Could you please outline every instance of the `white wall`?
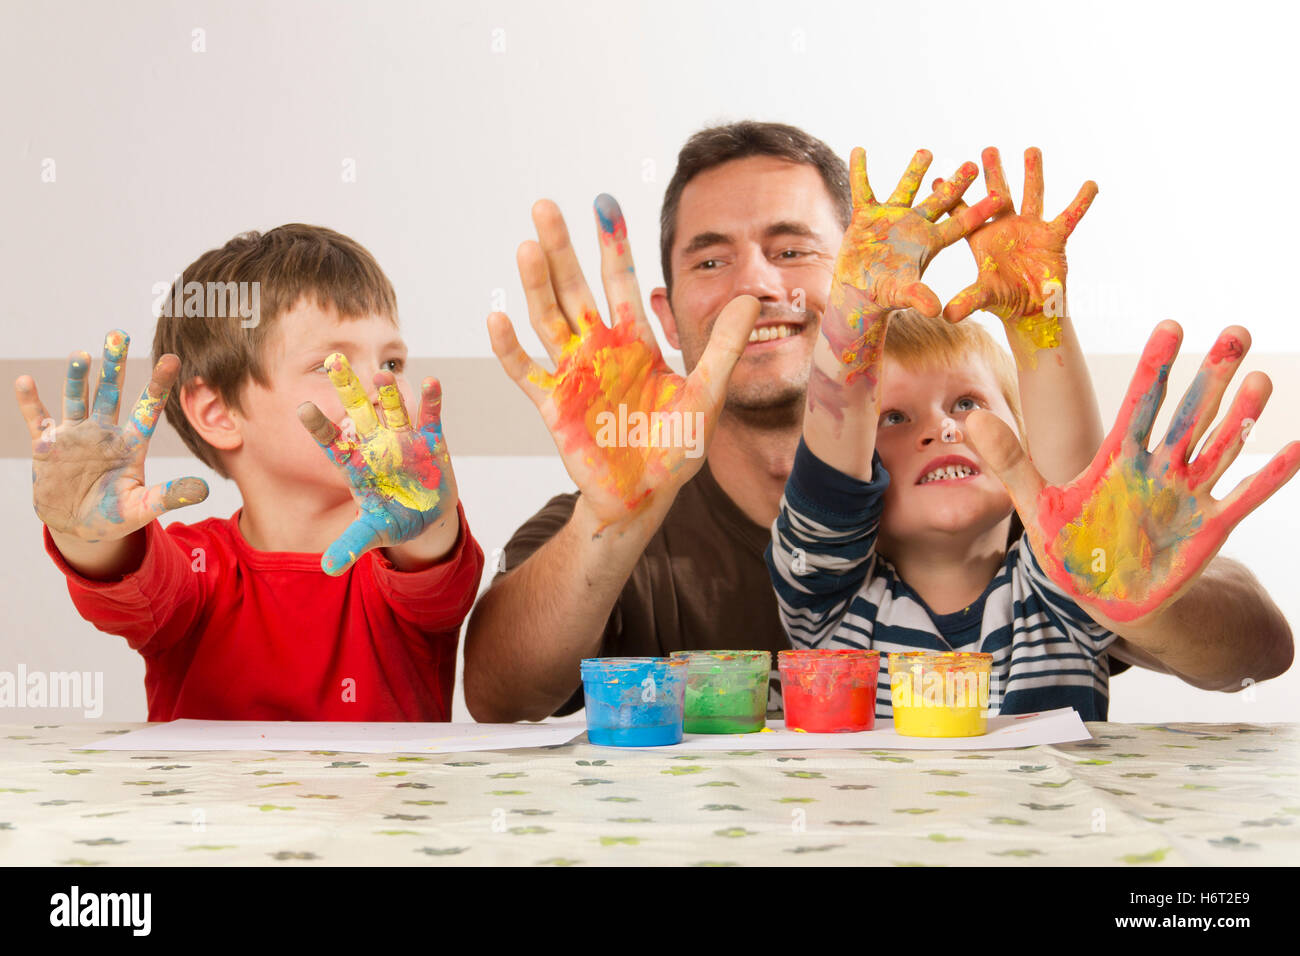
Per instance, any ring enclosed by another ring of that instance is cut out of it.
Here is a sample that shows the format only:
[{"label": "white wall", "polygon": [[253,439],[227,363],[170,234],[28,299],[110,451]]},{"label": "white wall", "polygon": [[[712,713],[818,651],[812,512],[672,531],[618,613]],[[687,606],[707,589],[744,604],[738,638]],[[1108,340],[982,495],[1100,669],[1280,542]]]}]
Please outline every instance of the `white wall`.
[{"label": "white wall", "polygon": [[[1157,319],[1175,317],[1186,327],[1189,358],[1233,320],[1251,328],[1257,355],[1300,352],[1300,331],[1283,286],[1297,251],[1288,191],[1297,157],[1297,125],[1277,108],[1298,87],[1291,15],[1274,3],[1051,6],[1037,3],[709,2],[441,3],[6,3],[0,10],[0,280],[5,369],[97,346],[112,325],[149,339],[151,286],[237,232],[295,220],[330,225],[367,244],[394,281],[412,354],[432,358],[490,356],[482,321],[501,289],[509,312],[524,324],[513,250],[530,233],[529,204],[544,195],[567,212],[582,257],[595,276],[589,202],[603,190],[621,199],[647,290],[658,270],[656,214],[680,144],[710,121],[749,117],[794,122],[843,153],[864,144],[874,183],[887,190],[918,146],[930,148],[943,175],[991,144],[1000,146],[1015,190],[1024,146],[1044,149],[1049,213],[1064,207],[1084,178],[1096,179],[1102,192],[1070,244],[1071,305],[1086,351],[1136,354]],[[72,610],[57,574],[40,551],[25,459],[0,460],[0,507],[10,539],[0,554],[0,669],[104,669],[111,687],[105,717],[143,720],[142,666],[117,640],[94,633]],[[1114,719],[1296,719],[1296,672],[1255,691],[1255,701],[1194,691],[1159,676],[1129,673],[1115,682]],[[537,494],[517,495],[516,461],[488,457],[456,461],[470,516],[487,552],[553,491],[568,488],[557,460],[527,458]],[[1245,523],[1226,549],[1256,570],[1294,623],[1300,621],[1295,548],[1300,492],[1291,487]],[[969,255],[958,249],[938,259],[926,279],[946,298],[970,280]],[[1300,436],[1300,384],[1280,380],[1267,416]],[[233,489],[217,486],[203,514],[233,511]],[[156,474],[200,473],[193,462],[157,460]]]}]

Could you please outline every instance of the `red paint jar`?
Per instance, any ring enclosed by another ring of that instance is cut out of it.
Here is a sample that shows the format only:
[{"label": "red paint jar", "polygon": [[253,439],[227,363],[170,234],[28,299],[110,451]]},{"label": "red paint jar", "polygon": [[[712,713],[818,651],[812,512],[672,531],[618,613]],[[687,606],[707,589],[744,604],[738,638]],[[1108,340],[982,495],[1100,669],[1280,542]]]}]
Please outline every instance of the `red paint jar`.
[{"label": "red paint jar", "polygon": [[817,733],[859,732],[873,729],[880,659],[879,652],[872,650],[853,650],[809,649],[805,650],[783,650],[778,653],[778,666],[781,678],[786,728]]}]

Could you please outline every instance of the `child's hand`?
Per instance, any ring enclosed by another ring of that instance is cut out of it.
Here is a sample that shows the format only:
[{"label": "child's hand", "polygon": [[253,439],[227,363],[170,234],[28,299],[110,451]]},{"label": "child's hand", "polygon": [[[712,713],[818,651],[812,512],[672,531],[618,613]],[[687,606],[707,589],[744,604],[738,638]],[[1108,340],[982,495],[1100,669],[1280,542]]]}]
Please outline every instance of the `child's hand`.
[{"label": "child's hand", "polygon": [[437,379],[429,378],[423,382],[419,426],[413,429],[392,373],[378,372],[375,379],[385,420],[380,422],[366,393],[342,353],[332,353],[325,361],[326,369],[347,413],[344,433],[310,401],[299,406],[299,418],[331,460],[345,472],[361,513],[322,556],[322,570],[331,575],[342,575],[366,552],[375,548],[394,546],[418,537],[447,514],[455,515],[458,495],[441,427],[441,389]]},{"label": "child's hand", "polygon": [[492,347],[507,372],[535,404],[556,442],[568,471],[603,528],[639,514],[664,490],[682,486],[702,464],[724,402],[730,374],[744,350],[759,309],[756,299],[741,295],[724,308],[714,324],[708,344],[695,369],[684,379],[665,363],[643,309],[622,213],[613,198],[603,194],[595,203],[602,250],[602,273],[606,294],[617,321],[610,327],[602,319],[580,269],[562,218],[552,204],[538,204],[533,211],[542,247],[522,246],[519,262],[531,323],[557,367],[553,374],[541,369],[520,347],[508,317],[498,312],[488,318]]},{"label": "child's hand", "polygon": [[180,369],[179,359],[170,353],[160,358],[126,425],[117,425],[129,338],[122,330],[114,330],[105,338],[104,361],[89,418],[86,413],[90,356],[83,351],[70,357],[64,393],[62,422],[56,425],[40,400],[34,381],[25,375],[15,381],[17,400],[33,440],[33,499],[37,515],[51,531],[89,542],[107,542],[127,537],[166,511],[203,501],[209,492],[206,483],[198,477],[188,477],[148,487],[144,484],[144,464],[150,439]]},{"label": "child's hand", "polygon": [[867,179],[865,153],[861,147],[853,149],[849,165],[854,217],[843,239],[837,260],[828,314],[832,319],[821,328],[837,358],[850,369],[849,380],[878,361],[885,326],[875,320],[890,311],[911,307],[930,317],[940,315],[940,301],[919,279],[936,253],[969,233],[999,208],[1002,198],[989,195],[971,207],[962,206],[940,225],[935,220],[955,206],[978,172],[973,163],[965,163],[949,181],[936,181],[933,193],[913,209],[912,202],[933,156],[926,150],[918,150],[887,203],[877,203]]},{"label": "child's hand", "polygon": [[[1004,203],[994,219],[966,237],[979,268],[977,280],[952,299],[943,311],[950,322],[960,321],[976,310],[987,310],[1002,319],[1009,341],[1019,363],[1033,363],[1036,350],[1060,345],[1060,318],[1065,315],[1066,241],[1095,198],[1099,187],[1092,181],[1085,182],[1071,204],[1050,223],[1042,220],[1043,190],[1042,158],[1038,148],[1026,149],[1024,188],[1020,214],[1015,213],[997,149],[990,146],[982,154],[986,187]],[[960,202],[953,206],[953,216],[965,208]]]},{"label": "child's hand", "polygon": [[1246,329],[1235,326],[1224,331],[1203,363],[1163,439],[1152,452],[1147,450],[1151,429],[1163,401],[1169,368],[1178,352],[1183,330],[1168,320],[1158,326],[1148,342],[1116,422],[1092,464],[1076,480],[1062,486],[1047,486],[1008,427],[993,415],[978,410],[967,417],[967,432],[978,453],[1007,487],[1045,572],[1100,621],[1134,622],[1157,614],[1180,597],[1219,550],[1232,528],[1300,470],[1300,442],[1292,442],[1221,501],[1211,498],[1211,489],[1240,452],[1244,439],[1268,400],[1272,387],[1267,375],[1256,371],[1246,377],[1222,423],[1193,461],[1187,459],[1216,414],[1228,384],[1251,343]]}]

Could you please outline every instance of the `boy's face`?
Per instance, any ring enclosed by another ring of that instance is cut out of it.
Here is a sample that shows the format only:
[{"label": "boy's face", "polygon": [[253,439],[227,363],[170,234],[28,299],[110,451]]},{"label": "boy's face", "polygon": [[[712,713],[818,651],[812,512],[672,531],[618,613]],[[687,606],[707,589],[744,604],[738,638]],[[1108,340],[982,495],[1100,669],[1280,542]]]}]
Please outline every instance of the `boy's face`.
[{"label": "boy's face", "polygon": [[[965,424],[968,413],[978,407],[991,411],[1015,429],[1015,418],[985,360],[971,354],[960,368],[939,366],[915,372],[885,358],[882,367],[882,412],[878,426],[877,449],[891,480],[885,495],[879,535],[885,551],[900,542],[959,533],[983,533],[1009,516],[1013,505],[1002,484],[985,466],[966,441]],[[962,434],[958,442],[943,442],[943,419],[950,417]],[[967,476],[934,477],[935,470],[949,466],[968,469]]]},{"label": "boy's face", "polygon": [[286,493],[301,494],[316,489],[327,492],[322,506],[351,496],[347,479],[330,461],[298,419],[297,408],[305,401],[314,402],[336,425],[342,426],[344,408],[322,364],[327,356],[336,351],[344,354],[383,421],[373,380],[376,371],[392,371],[414,426],[419,410],[418,401],[403,373],[408,351],[395,324],[378,315],[342,320],[332,305],[323,310],[313,298],[302,298],[293,308],[279,317],[277,330],[266,344],[265,366],[270,380],[269,388],[250,381],[241,397],[244,445],[239,453],[254,471],[273,476]]}]

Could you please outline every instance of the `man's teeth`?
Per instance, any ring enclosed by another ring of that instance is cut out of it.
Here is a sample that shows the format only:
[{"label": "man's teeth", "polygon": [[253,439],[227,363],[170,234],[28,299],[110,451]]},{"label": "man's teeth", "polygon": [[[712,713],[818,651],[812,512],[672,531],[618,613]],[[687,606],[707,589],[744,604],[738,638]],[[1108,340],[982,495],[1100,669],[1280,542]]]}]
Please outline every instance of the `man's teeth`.
[{"label": "man's teeth", "polygon": [[968,477],[978,473],[973,469],[964,465],[952,465],[936,469],[923,477],[920,483],[925,483],[933,481]]},{"label": "man's teeth", "polygon": [[779,325],[753,329],[748,338],[749,343],[762,342],[783,338],[797,333],[799,328],[785,325]]}]

